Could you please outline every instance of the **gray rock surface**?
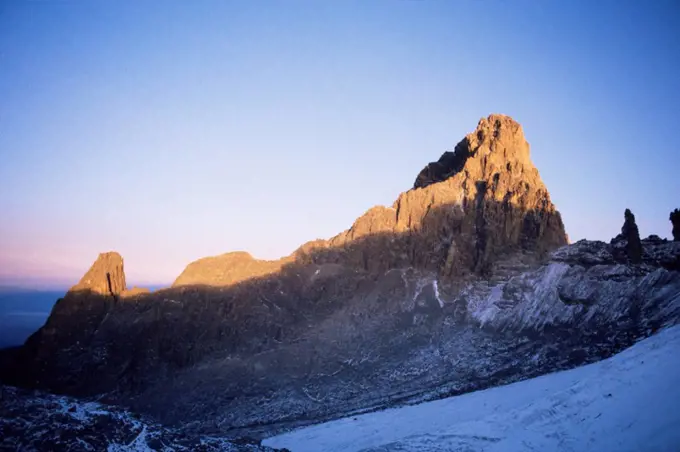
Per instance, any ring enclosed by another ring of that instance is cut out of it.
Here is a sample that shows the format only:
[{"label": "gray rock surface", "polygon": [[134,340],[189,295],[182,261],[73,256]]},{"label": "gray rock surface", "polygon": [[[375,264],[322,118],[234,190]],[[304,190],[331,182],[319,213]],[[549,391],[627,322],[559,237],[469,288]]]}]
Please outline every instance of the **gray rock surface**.
[{"label": "gray rock surface", "polygon": [[0,353],[0,377],[6,383],[88,397],[124,406],[193,435],[263,436],[301,425],[405,403],[414,403],[502,384],[602,359],[678,320],[680,297],[680,243],[651,237],[633,244],[637,231],[632,214],[627,215],[621,236],[610,243],[582,241],[568,246],[562,220],[529,157],[529,146],[518,123],[503,115],[493,115],[483,119],[455,150],[419,173],[414,188],[400,195],[392,207],[373,207],[347,230],[331,239],[308,242],[290,256],[277,261],[259,261],[241,252],[203,259],[189,265],[172,287],[151,293],[126,290],[121,257],[113,252],[101,256],[82,280],[55,307],[46,324],[21,347]]},{"label": "gray rock surface", "polygon": [[104,451],[115,452],[156,450],[160,451],[241,452],[272,452],[279,450],[259,445],[257,441],[231,441],[227,438],[213,437],[190,437],[174,429],[165,427],[147,418],[116,407],[104,405],[96,402],[78,400],[64,396],[59,396],[5,386],[0,386],[0,451]]}]

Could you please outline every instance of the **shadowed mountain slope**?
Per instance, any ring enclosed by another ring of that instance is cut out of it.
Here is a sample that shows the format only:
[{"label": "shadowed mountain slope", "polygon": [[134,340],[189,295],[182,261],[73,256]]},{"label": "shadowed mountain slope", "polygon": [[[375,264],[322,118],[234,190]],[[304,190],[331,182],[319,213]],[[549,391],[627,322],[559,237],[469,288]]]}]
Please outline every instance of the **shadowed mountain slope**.
[{"label": "shadowed mountain slope", "polygon": [[616,250],[628,247],[626,236],[610,244],[583,241],[569,247],[561,218],[529,157],[529,148],[519,124],[503,115],[491,115],[439,161],[428,165],[417,175],[414,188],[401,194],[391,207],[374,207],[354,222],[351,228],[330,239],[308,242],[289,256],[276,261],[259,261],[243,251],[193,261],[169,288],[150,293],[126,290],[120,255],[102,255],[85,278],[56,304],[47,323],[21,347],[2,353],[2,380],[9,383],[83,396],[103,396],[105,400],[130,406],[164,421],[206,433],[260,434],[355,412],[464,392],[599,359],[676,320],[679,284],[677,242],[643,240],[635,262]]}]

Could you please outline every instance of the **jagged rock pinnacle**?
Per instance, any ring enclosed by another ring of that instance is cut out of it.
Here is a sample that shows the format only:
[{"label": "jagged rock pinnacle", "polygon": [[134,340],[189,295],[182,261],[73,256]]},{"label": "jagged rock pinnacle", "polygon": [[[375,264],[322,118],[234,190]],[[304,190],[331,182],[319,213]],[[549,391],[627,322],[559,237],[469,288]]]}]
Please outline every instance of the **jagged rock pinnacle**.
[{"label": "jagged rock pinnacle", "polygon": [[414,188],[423,188],[431,184],[443,181],[455,175],[464,169],[473,171],[481,177],[485,173],[492,174],[499,170],[504,170],[509,166],[522,167],[526,165],[533,167],[529,155],[529,146],[525,139],[521,125],[508,116],[497,114],[493,114],[480,120],[475,131],[467,135],[455,148],[453,152],[445,152],[438,161],[428,164],[418,175],[414,184]]},{"label": "jagged rock pinnacle", "polygon": [[629,258],[632,262],[637,263],[641,262],[642,258],[642,248],[638,228],[635,221],[635,217],[629,209],[626,209],[624,213],[624,224],[622,227],[621,234],[627,241],[626,251]]},{"label": "jagged rock pinnacle", "polygon": [[278,261],[266,261],[254,259],[248,252],[238,251],[216,256],[203,258],[189,264],[173,283],[173,287],[196,284],[229,285],[249,278],[266,275],[278,271],[283,263],[283,259]]},{"label": "jagged rock pinnacle", "polygon": [[88,290],[96,294],[118,296],[126,290],[126,282],[122,257],[119,253],[115,252],[100,253],[97,259],[87,272],[76,285],[71,288],[68,292],[76,292]]},{"label": "jagged rock pinnacle", "polygon": [[624,213],[624,223],[621,229],[621,233],[611,240],[611,244],[614,246],[613,252],[616,257],[629,259],[633,263],[640,263],[642,260],[642,247],[638,228],[635,221],[635,217],[629,209],[626,209]]},{"label": "jagged rock pinnacle", "polygon": [[491,115],[480,120],[475,131],[467,135],[456,147],[454,152],[444,153],[440,160],[425,167],[418,175],[413,189],[401,194],[391,208],[375,207],[359,218],[349,230],[330,240],[330,246],[337,247],[379,235],[389,239],[382,243],[374,238],[361,252],[363,256],[354,258],[354,262],[363,262],[366,269],[381,271],[396,267],[405,266],[438,270],[442,276],[454,275],[471,271],[487,273],[496,257],[513,250],[522,249],[542,252],[551,250],[568,243],[561,218],[550,199],[549,194],[529,156],[529,147],[520,125],[510,117],[502,115]]},{"label": "jagged rock pinnacle", "polygon": [[530,158],[529,147],[521,126],[509,116],[494,114],[480,120],[475,130],[458,143],[454,152],[445,152],[438,162],[432,163],[420,172],[412,189],[402,193],[391,207],[378,206],[370,209],[355,221],[351,228],[330,239],[305,244],[292,255],[277,261],[259,261],[241,253],[232,253],[200,260],[190,264],[175,282],[174,286],[200,284],[224,286],[277,272],[288,263],[331,263],[379,274],[393,268],[414,268],[438,272],[443,278],[473,272],[487,275],[498,257],[516,251],[530,251],[539,255],[568,243],[561,218],[551,201],[549,194]]}]

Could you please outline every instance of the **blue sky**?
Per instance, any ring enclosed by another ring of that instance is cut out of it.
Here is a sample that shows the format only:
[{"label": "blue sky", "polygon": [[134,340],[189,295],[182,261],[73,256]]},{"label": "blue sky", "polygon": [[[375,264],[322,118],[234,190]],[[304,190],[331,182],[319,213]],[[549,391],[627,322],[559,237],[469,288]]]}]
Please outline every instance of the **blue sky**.
[{"label": "blue sky", "polygon": [[292,0],[252,2],[203,1],[195,2],[0,2],[0,281],[74,284],[100,251],[116,249],[124,256],[129,280],[146,283],[172,281],[191,259],[243,249],[260,258],[278,258],[308,240],[333,236],[374,204],[390,204],[411,185],[418,171],[473,130],[479,118],[493,112],[509,114],[522,123],[538,169],[564,219],[569,237],[607,240],[619,232],[626,206],[635,213],[642,235],[670,236],[669,210],[680,206],[680,143],[677,112],[680,105],[680,8],[675,1],[576,1],[418,1],[325,2]]}]

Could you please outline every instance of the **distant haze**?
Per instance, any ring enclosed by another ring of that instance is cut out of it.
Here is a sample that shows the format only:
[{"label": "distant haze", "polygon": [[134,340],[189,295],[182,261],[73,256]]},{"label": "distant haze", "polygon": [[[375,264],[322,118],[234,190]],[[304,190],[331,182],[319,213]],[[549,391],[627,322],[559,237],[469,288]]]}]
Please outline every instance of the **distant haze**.
[{"label": "distant haze", "polygon": [[260,258],[278,258],[311,239],[329,237],[352,225],[353,220],[374,204],[391,204],[400,192],[410,188],[418,171],[474,129],[479,118],[493,112],[508,114],[521,123],[532,148],[532,158],[561,213],[570,239],[609,239],[619,232],[627,206],[634,212],[642,235],[670,236],[669,211],[680,206],[680,137],[677,132],[677,109],[680,104],[680,15],[678,1],[624,2],[449,1],[385,2],[3,2],[0,12],[0,284],[65,288],[76,283],[101,251],[117,250],[123,255],[130,283],[169,284],[192,259],[243,249]]},{"label": "distant haze", "polygon": [[20,345],[34,332],[44,324],[58,298],[64,296],[64,291],[12,291],[8,288],[0,288],[0,348]]},{"label": "distant haze", "polygon": [[[49,315],[56,301],[64,295],[68,289],[55,287],[48,281],[41,281],[30,280],[26,281],[20,281],[18,286],[9,286],[0,284],[0,348],[21,345],[33,333],[43,326]],[[153,290],[159,289],[159,286],[143,286]],[[31,286],[35,286],[39,289],[26,289]]]}]

